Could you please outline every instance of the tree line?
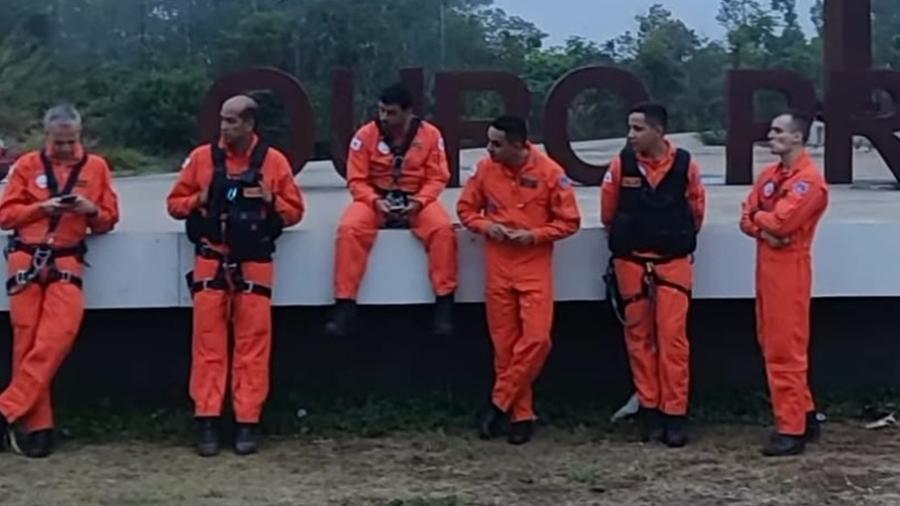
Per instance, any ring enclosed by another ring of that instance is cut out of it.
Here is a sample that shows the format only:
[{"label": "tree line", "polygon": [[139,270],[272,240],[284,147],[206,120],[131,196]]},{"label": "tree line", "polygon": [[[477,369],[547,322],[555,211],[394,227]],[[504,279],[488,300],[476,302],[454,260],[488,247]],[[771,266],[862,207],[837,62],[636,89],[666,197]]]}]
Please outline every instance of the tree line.
[{"label": "tree line", "polygon": [[[352,69],[356,77],[356,117],[369,117],[377,90],[396,79],[399,67],[422,66],[430,79],[439,70],[493,69],[511,71],[523,77],[534,95],[533,123],[539,132],[540,108],[552,84],[567,71],[589,64],[613,65],[632,71],[644,81],[653,97],[671,107],[673,131],[720,131],[725,120],[724,79],[729,68],[794,69],[822,86],[822,0],[806,13],[797,12],[795,0],[721,0],[717,19],[726,31],[723,39],[704,39],[660,4],[635,17],[635,28],[601,44],[577,37],[549,47],[539,26],[495,7],[492,0],[157,0],[0,0],[0,119],[0,138],[25,149],[40,143],[40,113],[52,103],[63,100],[76,104],[85,112],[90,138],[123,169],[137,168],[182,156],[197,140],[197,113],[203,96],[216,77],[232,70],[253,66],[273,66],[295,75],[310,93],[317,115],[320,155],[327,157],[331,72],[336,66]],[[621,126],[622,104],[609,93],[587,92],[573,104],[569,129],[575,139],[621,136]],[[892,0],[873,0],[873,52],[877,66],[900,68],[900,7]],[[284,117],[275,98],[261,93],[265,120],[273,137],[285,135]],[[468,97],[467,114],[487,117],[498,110],[496,98],[488,94]],[[779,96],[760,94],[759,105],[763,111],[782,106]],[[800,26],[801,15],[810,17],[817,33],[805,34]]]}]

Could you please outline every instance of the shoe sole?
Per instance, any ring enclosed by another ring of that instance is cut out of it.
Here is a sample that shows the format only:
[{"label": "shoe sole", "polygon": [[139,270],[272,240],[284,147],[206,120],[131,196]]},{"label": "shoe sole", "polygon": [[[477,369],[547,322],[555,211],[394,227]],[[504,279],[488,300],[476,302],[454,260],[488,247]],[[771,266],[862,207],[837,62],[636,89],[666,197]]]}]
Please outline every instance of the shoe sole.
[{"label": "shoe sole", "polygon": [[251,455],[258,453],[258,447],[248,448],[240,448],[236,447],[234,451],[236,455],[242,456],[246,456]]},{"label": "shoe sole", "polygon": [[26,453],[19,444],[18,439],[13,429],[8,429],[5,438],[7,444],[9,448],[14,454],[24,456],[26,455]]},{"label": "shoe sole", "polygon": [[197,455],[201,457],[207,458],[217,456],[220,452],[220,448],[216,447],[217,448],[203,448],[199,447],[195,449]]},{"label": "shoe sole", "polygon": [[775,458],[780,457],[784,457],[797,456],[803,454],[806,448],[802,447],[798,449],[793,449],[787,452],[782,452],[778,453],[768,452],[764,448],[761,453],[764,457]]}]

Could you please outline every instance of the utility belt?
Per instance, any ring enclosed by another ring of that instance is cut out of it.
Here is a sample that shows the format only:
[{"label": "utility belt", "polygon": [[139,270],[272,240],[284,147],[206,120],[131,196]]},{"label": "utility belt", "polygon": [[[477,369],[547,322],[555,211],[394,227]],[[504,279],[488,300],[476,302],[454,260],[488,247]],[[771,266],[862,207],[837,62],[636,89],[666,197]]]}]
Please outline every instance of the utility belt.
[{"label": "utility belt", "polygon": [[81,289],[83,285],[83,279],[70,271],[58,269],[55,262],[56,258],[75,257],[81,264],[86,264],[84,258],[87,251],[86,244],[82,241],[76,246],[64,248],[55,248],[46,244],[29,244],[22,242],[17,236],[10,236],[3,256],[8,260],[10,254],[14,252],[23,252],[31,255],[31,265],[26,269],[21,269],[6,280],[6,290],[8,295],[12,296],[21,292],[31,283],[35,282],[44,286],[57,282],[69,283]]},{"label": "utility belt", "polygon": [[382,228],[391,229],[405,229],[410,227],[409,218],[403,211],[409,206],[411,194],[402,190],[397,189],[393,190],[375,189],[380,197],[388,202],[389,209],[389,213],[385,218],[385,222]]},{"label": "utility belt", "polygon": [[[603,277],[606,287],[607,297],[617,318],[623,325],[628,326],[624,314],[628,305],[650,297],[650,286],[665,286],[685,294],[688,298],[692,298],[692,289],[662,278],[658,275],[655,266],[667,264],[677,260],[688,258],[693,262],[693,255],[663,257],[659,258],[639,256],[641,255],[611,256],[607,270]],[[614,260],[620,260],[644,266],[644,273],[642,279],[641,292],[626,299],[622,297],[614,267]]]},{"label": "utility belt", "polygon": [[242,271],[242,261],[233,261],[228,257],[204,244],[196,246],[196,255],[204,258],[218,261],[219,265],[213,277],[194,281],[194,271],[188,272],[186,276],[187,286],[193,295],[201,291],[208,290],[226,291],[233,293],[257,294],[271,299],[272,293],[271,287],[245,280]]}]

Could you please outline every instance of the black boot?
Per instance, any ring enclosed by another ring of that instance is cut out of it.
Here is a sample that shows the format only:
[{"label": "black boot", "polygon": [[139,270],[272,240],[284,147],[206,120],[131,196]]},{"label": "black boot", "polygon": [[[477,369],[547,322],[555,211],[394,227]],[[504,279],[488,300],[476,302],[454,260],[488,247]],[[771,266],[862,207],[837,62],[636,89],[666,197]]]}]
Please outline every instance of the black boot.
[{"label": "black boot", "polygon": [[236,455],[248,455],[256,453],[258,449],[256,424],[248,424],[238,423],[236,427],[236,431],[234,448]]},{"label": "black boot", "polygon": [[454,294],[450,294],[436,297],[434,312],[434,328],[433,332],[436,337],[445,338],[451,337],[453,333],[453,316]]},{"label": "black boot", "polygon": [[657,409],[640,407],[637,414],[637,419],[640,433],[641,441],[646,442],[662,440],[664,436],[664,432],[660,418],[660,413]]},{"label": "black boot", "polygon": [[507,418],[507,414],[491,402],[489,406],[481,416],[478,423],[478,433],[480,438],[486,440],[501,435],[503,431],[503,427]]},{"label": "black boot", "polygon": [[345,337],[350,333],[350,329],[356,314],[356,301],[348,299],[338,299],[331,319],[326,325],[325,330],[326,334],[333,337]]},{"label": "black boot", "polygon": [[2,413],[0,413],[0,452],[4,452],[9,450],[9,433],[10,425]]},{"label": "black boot", "polygon": [[806,431],[804,435],[806,442],[813,443],[818,443],[821,436],[821,426],[818,418],[818,414],[815,410],[807,413],[806,420]]},{"label": "black boot", "polygon": [[679,448],[685,446],[688,441],[688,437],[686,429],[686,416],[680,416],[663,414],[663,422],[664,432],[663,441],[668,447],[675,448]]},{"label": "black boot", "polygon": [[25,456],[32,458],[45,458],[52,454],[54,443],[53,431],[50,429],[30,433],[27,437],[27,445],[24,451]]},{"label": "black boot", "polygon": [[769,457],[777,457],[803,454],[806,440],[804,436],[795,436],[776,434],[771,439],[769,443],[762,451],[763,455]]},{"label": "black boot", "polygon": [[204,418],[197,418],[197,432],[196,450],[197,454],[203,457],[211,457],[219,454],[219,422],[218,418],[202,417]]},{"label": "black boot", "polygon": [[511,423],[508,436],[508,443],[515,445],[521,445],[530,441],[534,430],[534,422],[530,420],[527,420]]}]

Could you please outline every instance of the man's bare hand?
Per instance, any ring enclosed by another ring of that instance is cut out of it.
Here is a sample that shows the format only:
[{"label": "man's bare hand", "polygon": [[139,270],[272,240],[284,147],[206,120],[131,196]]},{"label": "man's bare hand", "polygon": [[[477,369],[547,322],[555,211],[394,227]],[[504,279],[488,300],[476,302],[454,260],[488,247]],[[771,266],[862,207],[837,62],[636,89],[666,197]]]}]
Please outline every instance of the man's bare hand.
[{"label": "man's bare hand", "polygon": [[404,208],[403,213],[407,215],[412,216],[417,214],[422,210],[422,205],[418,200],[411,199],[408,205]]},{"label": "man's bare hand", "polygon": [[528,230],[510,230],[507,234],[507,238],[512,241],[520,245],[527,246],[532,244],[535,242],[535,238],[534,233]]},{"label": "man's bare hand", "polygon": [[75,203],[70,206],[70,210],[76,214],[87,215],[94,215],[98,213],[98,207],[92,202],[88,199],[81,195],[77,195],[76,198]]},{"label": "man's bare hand", "polygon": [[385,198],[376,200],[374,205],[376,210],[383,215],[391,214],[391,208],[389,203]]},{"label": "man's bare hand", "polygon": [[54,197],[44,201],[40,203],[40,208],[42,212],[48,215],[55,215],[59,214],[68,209],[71,208],[71,205],[67,205],[62,203],[60,197]]},{"label": "man's bare hand", "polygon": [[766,231],[762,231],[761,234],[762,239],[766,241],[772,248],[776,249],[780,249],[790,244],[790,238],[787,237],[783,238],[778,237]]},{"label": "man's bare hand", "polygon": [[506,239],[510,230],[506,227],[500,224],[493,223],[486,229],[486,235],[490,238],[494,240],[500,241]]}]

